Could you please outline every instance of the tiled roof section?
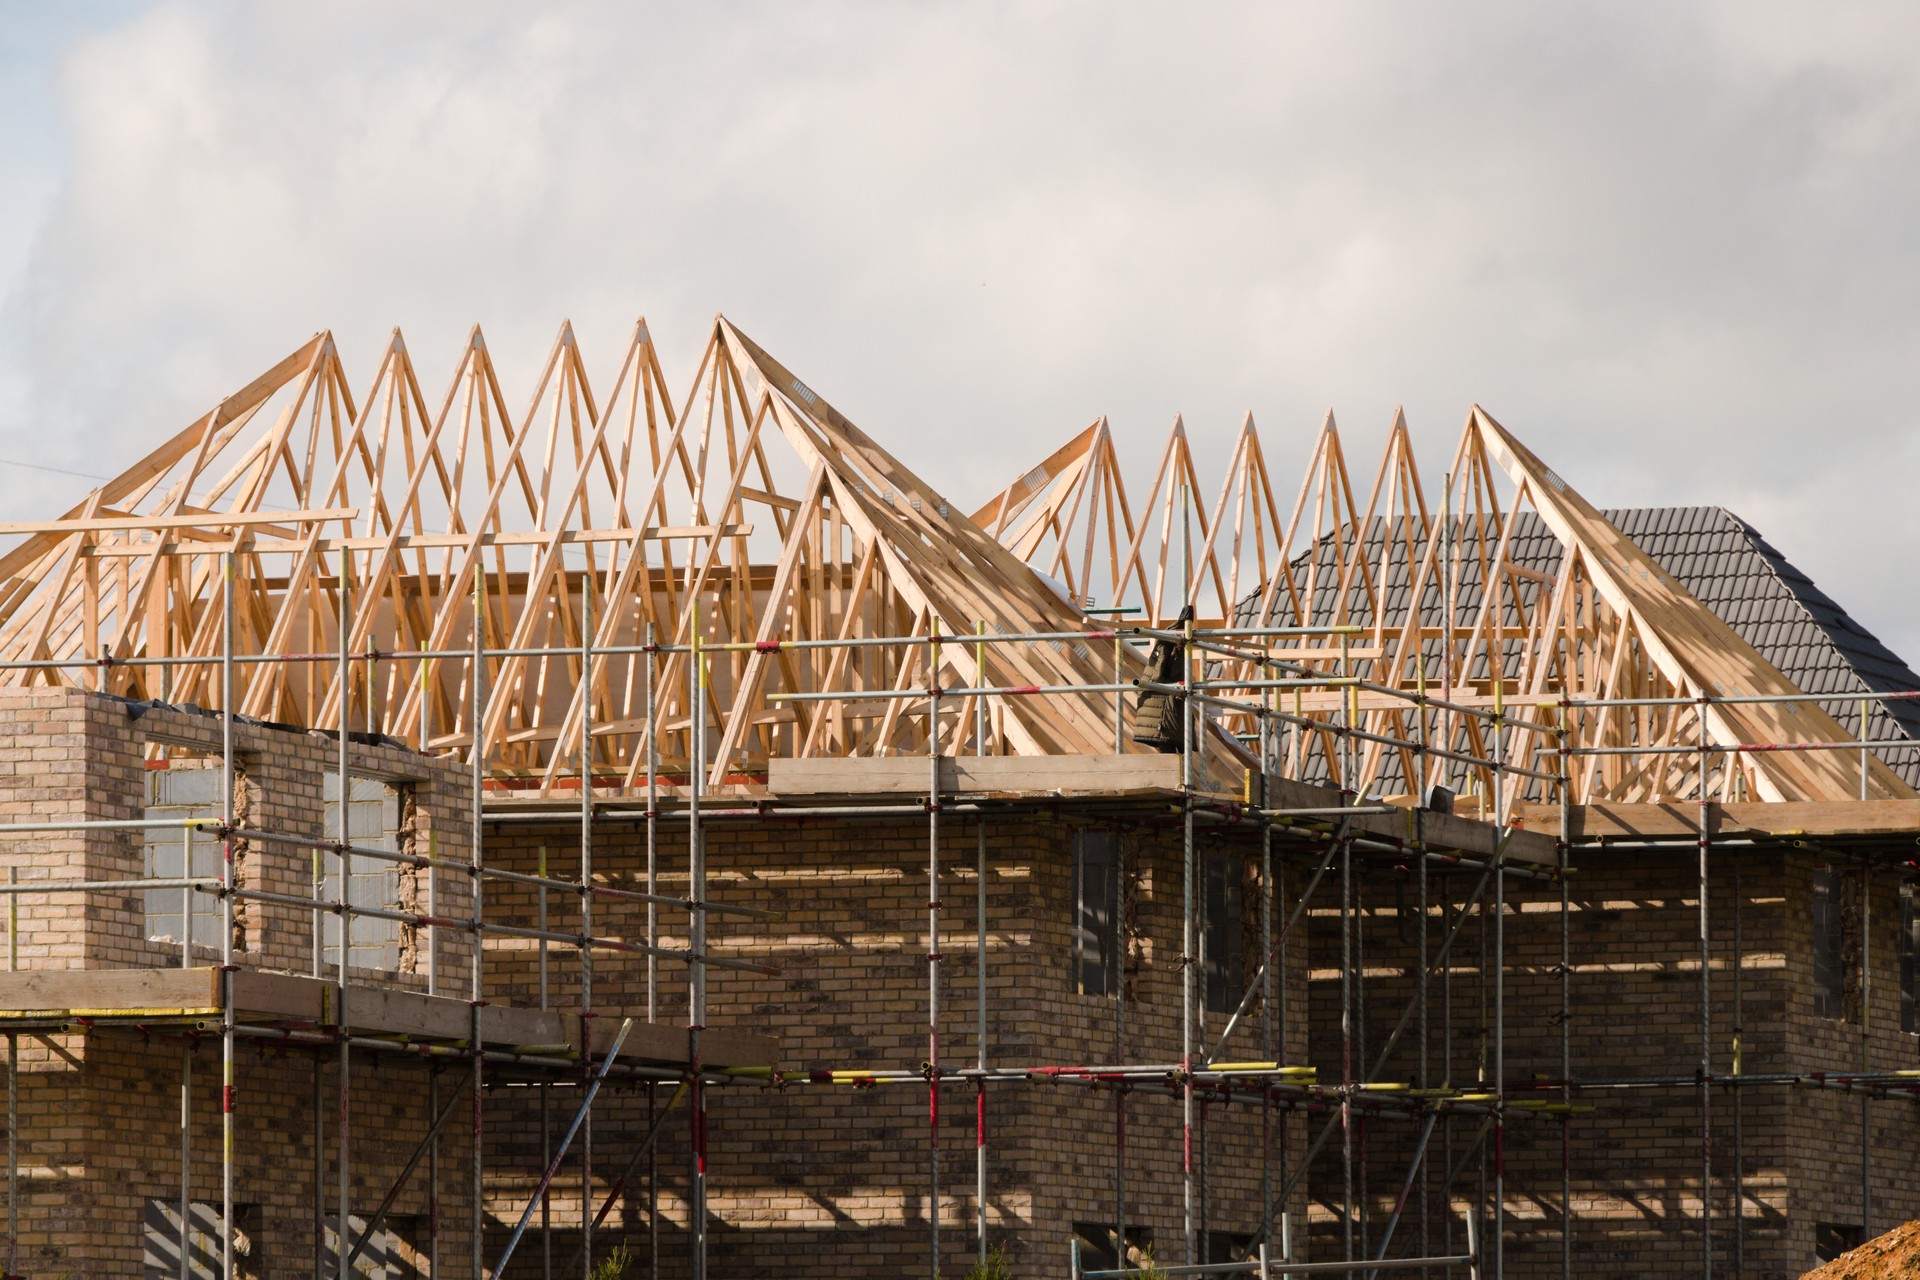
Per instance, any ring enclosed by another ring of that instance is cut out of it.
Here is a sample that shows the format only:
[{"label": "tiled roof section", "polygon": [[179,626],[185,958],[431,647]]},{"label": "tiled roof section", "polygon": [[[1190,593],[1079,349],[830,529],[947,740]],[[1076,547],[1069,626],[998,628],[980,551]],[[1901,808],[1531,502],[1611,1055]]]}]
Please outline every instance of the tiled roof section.
[{"label": "tiled roof section", "polygon": [[[1739,517],[1719,506],[1607,510],[1606,517],[1805,693],[1837,695],[1821,704],[1852,735],[1858,729],[1861,694],[1920,692],[1920,677]],[[1876,753],[1907,783],[1920,788],[1920,700],[1874,700],[1867,728],[1872,740],[1909,739],[1917,746],[1876,749]],[[1551,577],[1559,567],[1561,547],[1539,516],[1527,511],[1514,522],[1511,537],[1512,561]],[[1381,583],[1381,610],[1390,626],[1404,621],[1411,602],[1402,526],[1398,526]],[[1332,614],[1339,587],[1332,579],[1338,559],[1328,538],[1315,555],[1303,555],[1294,562],[1295,577],[1304,583],[1312,559],[1319,561],[1309,623],[1324,623]],[[1470,627],[1482,594],[1476,566],[1470,560],[1456,593],[1455,626]],[[1352,621],[1364,625],[1372,621],[1372,606],[1363,587],[1348,587]],[[1432,626],[1444,611],[1431,587],[1420,607]],[[1277,600],[1270,625],[1292,625],[1291,608]],[[1368,531],[1368,544],[1377,549],[1387,531],[1381,521]],[[1238,615],[1246,623],[1254,612],[1251,597]],[[1507,657],[1510,671],[1517,671],[1518,648]],[[1520,590],[1530,593],[1538,588],[1523,580]],[[1368,560],[1377,564],[1381,552],[1374,550]],[[1484,678],[1484,665],[1472,677]]]},{"label": "tiled roof section", "polygon": [[[1847,695],[1920,691],[1920,677],[1745,521],[1719,506],[1616,510],[1605,513],[1610,520],[1806,693]],[[1920,702],[1910,699],[1872,702],[1867,733],[1874,740],[1902,738],[1920,741]],[[1881,749],[1878,753],[1908,784],[1920,786],[1920,747]],[[1821,703],[1851,734],[1858,732],[1860,701],[1856,696]]]}]

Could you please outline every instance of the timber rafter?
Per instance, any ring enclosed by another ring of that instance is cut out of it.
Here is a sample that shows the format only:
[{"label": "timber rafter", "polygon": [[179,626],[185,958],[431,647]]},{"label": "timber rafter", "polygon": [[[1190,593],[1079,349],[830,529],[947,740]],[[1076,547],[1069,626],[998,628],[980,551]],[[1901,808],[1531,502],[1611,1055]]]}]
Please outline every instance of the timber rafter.
[{"label": "timber rafter", "polygon": [[[582,729],[590,727],[596,788],[642,786],[650,744],[667,775],[685,775],[691,724],[703,717],[712,784],[759,775],[770,757],[924,754],[935,730],[942,750],[975,749],[972,700],[950,697],[930,728],[924,700],[875,698],[881,691],[980,684],[1078,686],[1113,680],[1114,646],[1098,641],[986,646],[984,672],[966,636],[986,632],[1080,632],[1096,627],[1022,562],[728,322],[716,319],[684,396],[671,396],[645,321],[636,325],[604,393],[591,383],[571,327],[562,325],[520,409],[510,404],[481,331],[472,330],[440,397],[426,395],[407,344],[396,330],[363,392],[354,393],[330,335],[322,333],[57,520],[7,529],[23,538],[0,562],[0,661],[80,664],[9,668],[0,681],[81,684],[126,697],[219,707],[226,557],[232,556],[236,654],[286,658],[236,667],[237,710],[272,721],[376,731],[438,751],[481,751],[495,785],[578,785]],[[1113,751],[1112,693],[993,700],[986,723],[988,753],[1100,754]],[[942,645],[797,647],[794,643],[935,635]],[[476,628],[487,650],[477,725],[469,685]],[[1119,657],[1128,678],[1144,669],[1128,650]],[[690,679],[697,636],[704,680]],[[339,677],[343,608],[347,672]],[[838,692],[821,702],[783,696]]]},{"label": "timber rafter", "polygon": [[[1185,426],[1177,418],[1140,503],[1130,500],[1104,417],[981,507],[974,517],[1013,550],[1062,583],[1083,606],[1126,609],[1128,619],[1166,626],[1191,605],[1203,626],[1323,628],[1329,633],[1244,642],[1250,658],[1216,663],[1215,679],[1313,675],[1356,677],[1379,690],[1290,691],[1268,695],[1273,708],[1308,722],[1282,734],[1278,766],[1287,776],[1330,779],[1359,792],[1410,794],[1436,782],[1488,799],[1493,770],[1380,740],[1421,743],[1488,762],[1496,752],[1489,720],[1433,706],[1433,700],[1504,715],[1498,753],[1513,767],[1556,773],[1559,747],[1662,750],[1572,757],[1569,768],[1575,802],[1663,800],[1707,795],[1718,800],[1858,800],[1862,786],[1858,752],[1710,752],[1703,781],[1697,745],[1844,743],[1852,736],[1817,703],[1700,703],[1702,697],[1793,696],[1802,692],[1491,417],[1474,407],[1437,495],[1423,484],[1404,417],[1397,414],[1370,486],[1356,488],[1332,414],[1327,416],[1291,505],[1277,496],[1252,418],[1242,421],[1222,483],[1210,489],[1197,476]],[[1868,760],[1867,800],[1910,798],[1915,794],[1876,757]],[[1547,784],[1512,774],[1503,807],[1546,798]],[[1563,700],[1673,699],[1673,706],[1572,708]],[[1350,764],[1337,729],[1347,722],[1366,733]],[[1516,547],[1516,536],[1537,539],[1542,526],[1557,545]],[[1227,716],[1226,726],[1250,735],[1252,716]]]},{"label": "timber rafter", "polygon": [[[1604,747],[1835,741],[1847,734],[1814,704],[1700,704],[1702,694],[1793,694],[1790,684],[1486,413],[1472,410],[1438,498],[1422,484],[1405,420],[1397,417],[1370,486],[1356,487],[1330,414],[1290,502],[1281,500],[1251,416],[1239,425],[1222,482],[1203,485],[1185,425],[1177,418],[1141,501],[1128,497],[1111,424],[1099,418],[968,516],[722,316],[715,319],[683,395],[672,395],[645,321],[636,324],[604,389],[591,382],[570,325],[558,331],[524,401],[509,401],[481,330],[471,330],[438,397],[429,396],[398,330],[356,393],[329,333],[313,338],[54,521],[0,527],[20,539],[0,563],[0,683],[76,683],[122,696],[219,707],[226,592],[232,591],[238,712],[272,721],[378,731],[434,751],[479,752],[496,787],[578,786],[585,737],[596,789],[638,789],[651,753],[669,778],[686,774],[693,726],[703,722],[710,785],[757,780],[771,758],[946,754],[1101,755],[1135,750],[1113,691],[942,700],[938,724],[909,689],[1093,687],[1144,675],[1140,652],[1113,639],[1102,610],[1129,609],[1128,622],[1169,623],[1190,605],[1204,626],[1320,627],[1322,634],[1235,641],[1246,657],[1213,656],[1209,677],[1356,676],[1370,684],[1258,695],[1297,720],[1280,738],[1281,771],[1379,794],[1438,782],[1485,794],[1496,749],[1515,768],[1555,771],[1566,699],[1668,698],[1672,705],[1586,709],[1565,725],[1568,744]],[[1854,799],[1859,766],[1835,753],[1713,754],[1704,780],[1693,754],[1577,756],[1570,771],[1578,800],[1633,801],[1700,794],[1731,801]],[[1253,717],[1226,712],[1204,734],[1208,767],[1250,762],[1231,735],[1253,736]],[[1086,639],[975,646],[975,633],[1077,633]],[[1914,795],[1877,761],[1866,780],[1870,800]],[[1541,524],[1558,544],[1553,557],[1514,544]],[[1505,711],[1498,743],[1487,720],[1421,702]],[[478,718],[472,713],[475,635],[484,649]],[[1507,804],[1545,799],[1544,784],[1521,782]],[[1350,753],[1334,730],[1345,722],[1367,734]],[[1413,741],[1483,762],[1446,762]]]}]

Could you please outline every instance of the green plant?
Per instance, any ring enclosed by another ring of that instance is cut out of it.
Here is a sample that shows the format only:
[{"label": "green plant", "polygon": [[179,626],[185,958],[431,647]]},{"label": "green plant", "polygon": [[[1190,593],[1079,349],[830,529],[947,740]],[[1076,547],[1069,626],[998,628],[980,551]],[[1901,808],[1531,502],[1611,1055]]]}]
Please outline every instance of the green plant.
[{"label": "green plant", "polygon": [[977,1258],[969,1266],[964,1275],[963,1280],[1011,1280],[1011,1271],[1007,1262],[1004,1246],[996,1244],[989,1246],[984,1259]]},{"label": "green plant", "polygon": [[1139,1260],[1135,1274],[1138,1280],[1168,1280],[1168,1272],[1155,1260],[1151,1243],[1142,1247]]},{"label": "green plant", "polygon": [[620,1245],[600,1259],[595,1265],[590,1274],[591,1280],[620,1280],[625,1276],[632,1261],[631,1254],[625,1245]]}]

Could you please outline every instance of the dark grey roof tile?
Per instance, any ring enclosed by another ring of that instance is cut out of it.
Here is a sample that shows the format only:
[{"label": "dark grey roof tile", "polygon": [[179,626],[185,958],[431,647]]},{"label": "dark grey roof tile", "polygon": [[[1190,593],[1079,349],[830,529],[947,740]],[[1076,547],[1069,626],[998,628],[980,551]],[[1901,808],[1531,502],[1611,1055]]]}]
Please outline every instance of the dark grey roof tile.
[{"label": "dark grey roof tile", "polygon": [[[1653,560],[1806,692],[1835,697],[1820,704],[1846,724],[1858,719],[1858,694],[1920,691],[1920,676],[1854,619],[1746,522],[1723,507],[1632,508],[1603,513]],[[1414,607],[1404,549],[1404,521],[1389,530],[1384,520],[1374,521],[1365,538],[1373,547],[1392,539],[1380,608],[1388,621],[1403,621]],[[1561,549],[1540,517],[1529,511],[1515,522],[1510,543],[1513,561],[1551,577],[1560,567]],[[1312,619],[1329,615],[1337,595],[1334,549],[1324,541],[1317,551],[1304,554],[1293,564],[1302,592],[1307,592],[1309,572],[1317,568],[1307,606]],[[1871,718],[1874,737],[1908,737],[1920,744],[1920,698],[1875,701]],[[1455,591],[1456,623],[1468,627],[1483,595],[1477,568],[1469,567]],[[1920,787],[1920,750],[1881,752],[1905,781]],[[1429,590],[1418,606],[1423,617],[1437,622],[1442,607],[1438,592]],[[1356,583],[1350,598],[1364,623],[1373,617],[1365,588]],[[1294,612],[1281,592],[1271,622],[1288,622]],[[1255,607],[1251,596],[1239,613],[1250,620]],[[1529,584],[1525,599],[1531,602],[1536,589]]]}]

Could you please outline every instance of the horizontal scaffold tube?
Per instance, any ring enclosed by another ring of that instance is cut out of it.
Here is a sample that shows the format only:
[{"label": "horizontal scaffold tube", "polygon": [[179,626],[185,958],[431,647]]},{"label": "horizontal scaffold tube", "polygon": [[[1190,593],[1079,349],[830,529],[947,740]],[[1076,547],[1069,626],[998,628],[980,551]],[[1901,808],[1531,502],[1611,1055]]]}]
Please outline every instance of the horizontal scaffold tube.
[{"label": "horizontal scaffold tube", "polygon": [[1622,747],[1541,748],[1539,753],[1572,756],[1742,754],[1761,754],[1783,752],[1852,751],[1880,748],[1914,747],[1915,739],[1896,739],[1848,740],[1805,743],[1752,743],[1626,746]]},{"label": "horizontal scaffold tube", "polygon": [[1127,1269],[1085,1270],[1078,1272],[1082,1280],[1137,1280],[1141,1277],[1160,1275],[1170,1276],[1256,1273],[1264,1266],[1266,1271],[1282,1278],[1297,1275],[1334,1275],[1385,1270],[1438,1269],[1471,1266],[1476,1261],[1472,1254],[1397,1259],[1320,1262],[1285,1262],[1270,1258],[1263,1263],[1258,1259],[1229,1263],[1156,1266],[1153,1270]]}]

